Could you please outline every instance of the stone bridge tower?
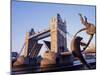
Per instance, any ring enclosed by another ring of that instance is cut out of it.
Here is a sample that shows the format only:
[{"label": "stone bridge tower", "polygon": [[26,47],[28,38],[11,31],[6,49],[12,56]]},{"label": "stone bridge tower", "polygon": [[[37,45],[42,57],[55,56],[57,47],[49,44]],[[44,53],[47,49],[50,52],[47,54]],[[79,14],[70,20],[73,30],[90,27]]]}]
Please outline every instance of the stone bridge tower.
[{"label": "stone bridge tower", "polygon": [[65,52],[63,51],[67,50],[67,46],[66,33],[67,32],[66,29],[66,21],[63,21],[60,15],[61,14],[57,14],[57,16],[52,18],[50,22],[50,27],[51,41],[51,51],[55,52],[56,53]]}]

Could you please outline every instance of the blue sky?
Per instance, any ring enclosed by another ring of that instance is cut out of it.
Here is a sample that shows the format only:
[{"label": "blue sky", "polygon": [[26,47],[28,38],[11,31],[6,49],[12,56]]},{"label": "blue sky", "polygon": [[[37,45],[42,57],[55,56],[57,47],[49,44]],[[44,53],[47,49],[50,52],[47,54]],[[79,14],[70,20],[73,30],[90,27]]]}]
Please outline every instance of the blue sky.
[{"label": "blue sky", "polygon": [[[89,22],[93,23],[94,25],[96,20],[95,17],[96,17],[95,12],[95,6],[76,5],[64,4],[45,3],[31,2],[27,2],[15,1],[13,0],[12,3],[12,51],[16,51],[19,52],[23,44],[25,39],[25,35],[27,31],[28,31],[32,28],[34,28],[36,32],[41,31],[44,29],[48,28],[50,23],[50,19],[55,16],[56,16],[57,12],[58,13],[61,15],[62,19],[66,20],[67,24],[67,31],[71,33],[70,34],[74,35],[75,32],[84,27],[80,22],[80,16],[79,18],[78,13],[80,13],[85,16],[87,16]],[[89,36],[84,33],[79,34],[84,37],[84,41],[87,41],[88,37]],[[69,37],[69,35],[67,39],[68,41],[68,47],[69,49],[70,39],[73,37]],[[44,45],[40,53],[40,54],[44,52],[45,47]],[[92,43],[95,43],[95,38],[93,38]],[[51,37],[47,38],[44,40],[49,40],[50,38]],[[42,41],[43,40],[39,41],[42,42]]]}]

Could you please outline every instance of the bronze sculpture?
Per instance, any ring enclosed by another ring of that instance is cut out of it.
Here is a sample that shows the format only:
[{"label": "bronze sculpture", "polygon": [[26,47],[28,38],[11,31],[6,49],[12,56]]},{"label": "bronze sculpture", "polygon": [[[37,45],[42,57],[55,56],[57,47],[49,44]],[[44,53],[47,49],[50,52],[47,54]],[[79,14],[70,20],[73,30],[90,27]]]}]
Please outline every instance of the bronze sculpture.
[{"label": "bronze sculpture", "polygon": [[86,27],[81,29],[74,35],[75,38],[77,34],[82,31],[86,30],[86,32],[89,36],[90,34],[90,38],[87,43],[88,44],[84,47],[83,51],[86,50],[86,49],[90,43],[93,37],[93,36],[96,32],[96,28],[94,24],[90,23],[87,21],[87,17],[85,15],[83,20],[82,14],[79,13],[81,23]]},{"label": "bronze sculpture", "polygon": [[[93,37],[93,36],[96,32],[96,28],[93,24],[88,22],[87,19],[86,15],[85,17],[84,15],[84,20],[81,14],[79,13],[81,23],[86,27],[81,29],[74,35],[74,37],[71,42],[71,46],[72,54],[80,60],[87,68],[91,69],[91,66],[87,63],[82,54],[82,51],[87,50],[86,49],[89,45]],[[79,36],[77,36],[78,33],[82,31],[83,31],[86,30],[86,32],[89,36],[90,34],[90,38],[88,42],[86,43],[88,44],[86,44],[80,41],[83,39],[83,38]],[[80,46],[86,46],[82,49],[84,50],[81,50]]]}]

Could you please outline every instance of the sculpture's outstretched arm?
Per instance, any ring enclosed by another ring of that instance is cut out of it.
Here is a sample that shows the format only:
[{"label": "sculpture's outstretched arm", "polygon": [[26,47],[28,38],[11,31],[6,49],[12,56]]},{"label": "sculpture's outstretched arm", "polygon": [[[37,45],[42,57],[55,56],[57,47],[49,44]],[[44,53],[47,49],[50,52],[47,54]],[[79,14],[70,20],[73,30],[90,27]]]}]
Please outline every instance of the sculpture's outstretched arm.
[{"label": "sculpture's outstretched arm", "polygon": [[86,25],[87,19],[85,16],[85,20],[83,19],[82,14],[79,13],[78,15],[80,16],[80,20],[83,25]]},{"label": "sculpture's outstretched arm", "polygon": [[88,23],[87,18],[88,17],[84,16],[85,22],[85,24]]}]

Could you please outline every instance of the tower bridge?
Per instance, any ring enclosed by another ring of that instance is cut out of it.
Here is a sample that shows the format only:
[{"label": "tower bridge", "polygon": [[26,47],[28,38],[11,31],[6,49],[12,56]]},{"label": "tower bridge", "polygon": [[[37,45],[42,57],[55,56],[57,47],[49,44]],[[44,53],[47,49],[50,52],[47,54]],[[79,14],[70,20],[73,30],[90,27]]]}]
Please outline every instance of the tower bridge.
[{"label": "tower bridge", "polygon": [[[37,33],[33,30],[35,29],[31,29],[31,31],[26,33],[25,43],[20,53],[20,56],[24,56],[25,58],[29,57],[32,58],[36,57],[41,49],[42,45],[43,44],[38,43],[38,40],[40,40],[47,37],[51,37],[51,40],[49,44],[50,44],[50,48],[48,52],[45,52],[43,57],[44,59],[41,63],[42,65],[46,63],[46,61],[45,63],[45,58],[46,58],[48,62],[47,63],[48,64],[53,64],[51,63],[56,62],[56,58],[58,57],[57,54],[63,54],[63,52],[67,52],[68,51],[67,48],[67,41],[66,32],[67,34],[66,26],[67,28],[66,23],[66,21],[63,21],[60,15],[61,14],[57,14],[57,16],[53,17],[52,18],[50,21],[50,27],[46,29],[43,31]],[[73,62],[71,61],[70,61],[70,57],[66,57],[68,58],[68,60],[63,57],[63,60],[60,56],[61,61],[60,62],[66,61],[67,62]],[[53,61],[49,61],[49,59],[51,60]]]}]

